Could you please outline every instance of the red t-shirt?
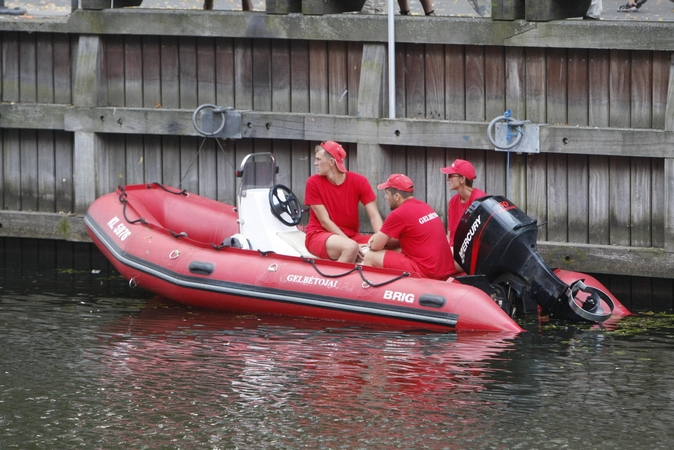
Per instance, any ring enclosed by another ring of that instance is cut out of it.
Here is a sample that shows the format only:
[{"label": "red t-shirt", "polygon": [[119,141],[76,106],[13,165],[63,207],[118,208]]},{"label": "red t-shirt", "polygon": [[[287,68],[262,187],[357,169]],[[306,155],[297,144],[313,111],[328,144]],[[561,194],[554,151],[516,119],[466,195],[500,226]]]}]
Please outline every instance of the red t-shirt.
[{"label": "red t-shirt", "polygon": [[390,213],[384,222],[380,231],[388,236],[399,240],[402,253],[414,261],[426,277],[438,279],[446,279],[453,271],[454,265],[450,248],[446,238],[444,226],[440,217],[427,203],[411,197]]},{"label": "red t-shirt", "polygon": [[455,233],[461,218],[473,201],[478,199],[487,195],[486,193],[474,187],[469,198],[465,203],[462,203],[460,199],[460,195],[456,194],[450,199],[448,207],[448,228],[450,236],[450,246],[453,246]]},{"label": "red t-shirt", "polygon": [[[307,179],[305,193],[305,205],[322,205],[326,208],[331,220],[349,237],[355,236],[359,230],[359,216],[358,203],[365,205],[375,200],[376,197],[367,179],[363,176],[354,172],[346,172],[345,181],[339,185],[332,184],[326,177],[315,174]],[[316,231],[325,231],[317,218],[312,212],[305,230],[307,234]]]}]

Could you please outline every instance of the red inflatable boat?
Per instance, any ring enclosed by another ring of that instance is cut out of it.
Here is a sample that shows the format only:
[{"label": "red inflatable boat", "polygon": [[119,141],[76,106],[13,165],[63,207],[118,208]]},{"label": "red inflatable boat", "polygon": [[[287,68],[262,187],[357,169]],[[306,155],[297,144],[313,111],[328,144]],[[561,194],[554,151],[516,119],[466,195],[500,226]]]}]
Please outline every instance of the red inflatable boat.
[{"label": "red inflatable boat", "polygon": [[[520,332],[521,328],[513,319],[512,295],[499,297],[500,289],[494,290],[489,277],[477,275],[440,281],[423,278],[416,274],[317,259],[304,248],[304,234],[297,227],[303,211],[295,195],[284,186],[275,184],[276,164],[272,153],[255,153],[244,158],[239,173],[240,182],[236,207],[158,184],[124,186],[96,200],[86,213],[85,222],[93,241],[132,286],[137,286],[188,306],[242,313],[285,315],[377,324],[388,326],[441,331],[468,330]],[[595,294],[601,312],[598,322],[609,316],[630,314],[611,296],[614,306]]]}]

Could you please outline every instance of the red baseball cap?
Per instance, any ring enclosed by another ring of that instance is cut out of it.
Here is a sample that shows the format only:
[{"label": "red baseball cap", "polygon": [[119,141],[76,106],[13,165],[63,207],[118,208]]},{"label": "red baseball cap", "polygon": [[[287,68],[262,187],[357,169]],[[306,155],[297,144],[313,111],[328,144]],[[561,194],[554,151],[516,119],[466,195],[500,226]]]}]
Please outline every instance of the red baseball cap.
[{"label": "red baseball cap", "polygon": [[323,149],[333,158],[335,159],[338,170],[339,170],[343,173],[347,172],[346,168],[344,164],[344,160],[346,156],[346,152],[340,144],[334,141],[326,141],[320,144]]},{"label": "red baseball cap", "polygon": [[463,176],[468,179],[474,180],[476,176],[476,172],[474,166],[468,161],[461,159],[456,159],[450,167],[441,168],[441,172],[449,175],[453,174],[457,174]]},{"label": "red baseball cap", "polygon": [[408,192],[414,192],[414,184],[410,178],[403,174],[392,174],[385,183],[380,184],[376,187],[379,189],[393,188],[401,191]]}]

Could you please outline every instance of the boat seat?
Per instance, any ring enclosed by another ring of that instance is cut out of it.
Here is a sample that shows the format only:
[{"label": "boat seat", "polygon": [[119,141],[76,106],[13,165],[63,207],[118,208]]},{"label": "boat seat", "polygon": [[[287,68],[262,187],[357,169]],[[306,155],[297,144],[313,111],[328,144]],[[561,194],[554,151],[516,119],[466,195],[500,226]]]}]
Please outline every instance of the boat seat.
[{"label": "boat seat", "polygon": [[295,250],[302,256],[308,258],[318,259],[319,258],[308,251],[305,245],[305,232],[298,230],[293,231],[289,231],[277,232],[277,236],[278,236]]}]

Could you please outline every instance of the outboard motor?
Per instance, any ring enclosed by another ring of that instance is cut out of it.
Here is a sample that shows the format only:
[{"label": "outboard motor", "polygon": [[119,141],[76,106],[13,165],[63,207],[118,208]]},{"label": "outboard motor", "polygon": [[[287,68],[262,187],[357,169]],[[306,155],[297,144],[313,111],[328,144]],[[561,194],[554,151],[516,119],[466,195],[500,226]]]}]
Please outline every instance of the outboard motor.
[{"label": "outboard motor", "polygon": [[[454,258],[468,275],[465,280],[460,277],[460,281],[480,287],[470,276],[481,275],[486,276],[492,290],[489,294],[501,300],[503,309],[514,316],[514,308],[520,307],[523,313],[534,312],[539,304],[553,318],[601,322],[609,318],[615,306],[608,295],[599,289],[586,286],[581,279],[570,286],[560,280],[544,262],[537,249],[537,223],[503,196],[487,196],[473,202],[459,222],[454,240]],[[602,299],[610,309],[607,314],[601,306]],[[580,292],[586,293],[583,300],[577,298]]]}]

